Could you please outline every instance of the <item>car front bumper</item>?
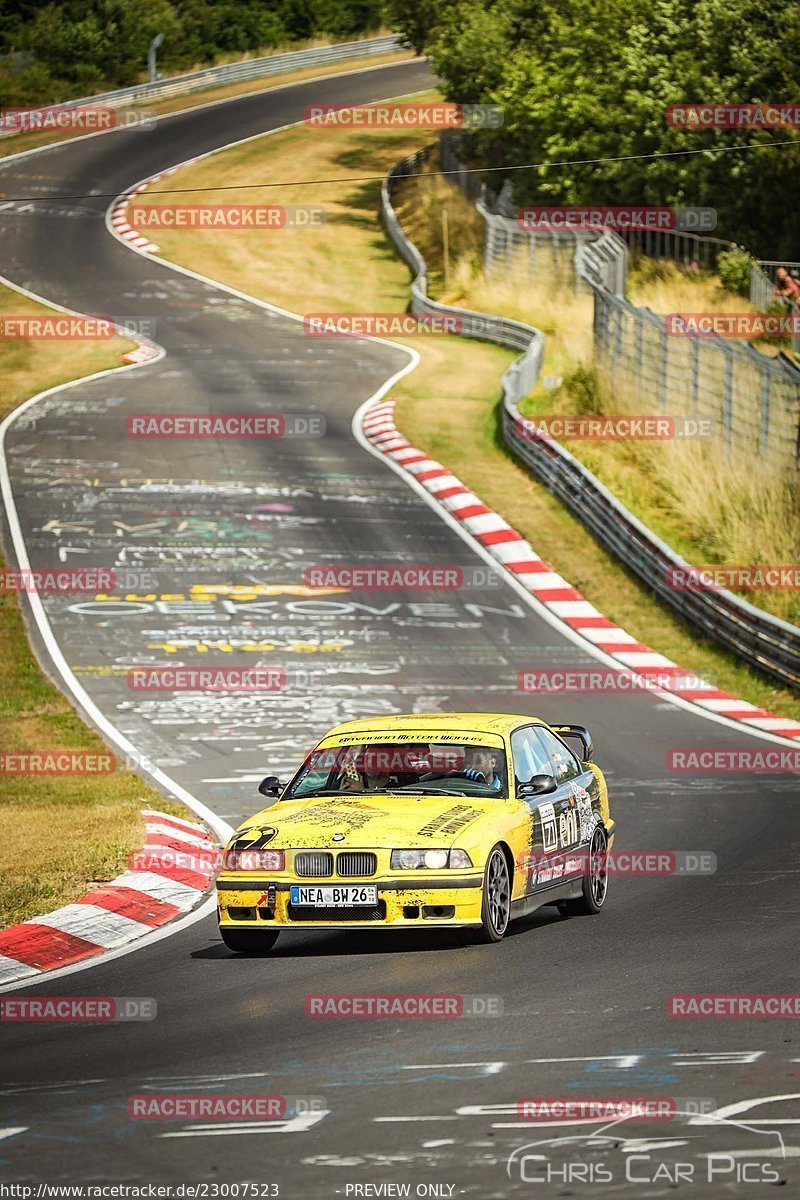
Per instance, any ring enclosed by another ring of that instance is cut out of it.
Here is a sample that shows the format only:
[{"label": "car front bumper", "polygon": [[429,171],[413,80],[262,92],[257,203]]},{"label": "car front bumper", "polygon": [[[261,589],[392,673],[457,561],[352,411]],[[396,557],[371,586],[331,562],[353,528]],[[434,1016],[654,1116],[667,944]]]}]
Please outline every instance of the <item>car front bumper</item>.
[{"label": "car front bumper", "polygon": [[[482,874],[473,872],[452,877],[398,878],[396,874],[386,878],[369,878],[357,882],[377,886],[377,904],[373,906],[342,908],[297,908],[291,904],[290,891],[293,884],[309,885],[310,879],[241,879],[229,874],[221,876],[217,881],[220,926],[248,928],[329,928],[356,927],[409,928],[415,926],[455,926],[481,924]],[[329,880],[314,880],[320,884]]]}]

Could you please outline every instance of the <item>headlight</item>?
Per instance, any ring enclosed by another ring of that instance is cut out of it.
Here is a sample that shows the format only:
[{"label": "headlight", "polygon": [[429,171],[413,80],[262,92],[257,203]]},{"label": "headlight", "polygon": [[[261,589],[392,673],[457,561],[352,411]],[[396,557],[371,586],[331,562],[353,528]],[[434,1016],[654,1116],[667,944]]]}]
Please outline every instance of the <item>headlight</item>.
[{"label": "headlight", "polygon": [[285,864],[285,855],[283,850],[239,850],[231,849],[225,853],[224,865],[225,869],[237,871],[283,871]]},{"label": "headlight", "polygon": [[449,850],[443,849],[404,849],[391,851],[391,869],[433,869],[470,867],[473,865],[467,853],[460,849]]}]

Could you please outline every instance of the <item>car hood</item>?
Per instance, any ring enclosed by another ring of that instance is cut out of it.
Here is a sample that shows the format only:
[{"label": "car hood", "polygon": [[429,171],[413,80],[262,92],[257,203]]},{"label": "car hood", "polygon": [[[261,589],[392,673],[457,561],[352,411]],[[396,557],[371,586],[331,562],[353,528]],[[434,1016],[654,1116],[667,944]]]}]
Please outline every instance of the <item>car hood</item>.
[{"label": "car hood", "polygon": [[455,846],[464,830],[497,808],[499,800],[492,798],[432,795],[325,797],[311,798],[301,801],[280,802],[248,819],[236,833],[240,838],[245,831],[267,834],[260,844],[290,849],[300,847],[381,848]]}]

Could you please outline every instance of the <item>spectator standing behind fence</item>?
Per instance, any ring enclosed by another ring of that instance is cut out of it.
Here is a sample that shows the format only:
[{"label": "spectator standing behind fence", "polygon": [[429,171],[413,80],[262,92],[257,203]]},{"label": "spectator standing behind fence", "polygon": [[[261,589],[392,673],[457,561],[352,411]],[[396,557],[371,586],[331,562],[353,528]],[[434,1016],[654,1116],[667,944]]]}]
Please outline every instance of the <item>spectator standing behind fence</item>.
[{"label": "spectator standing behind fence", "polygon": [[797,304],[800,299],[800,287],[798,284],[784,267],[778,267],[776,274],[776,282],[775,293],[777,296]]}]

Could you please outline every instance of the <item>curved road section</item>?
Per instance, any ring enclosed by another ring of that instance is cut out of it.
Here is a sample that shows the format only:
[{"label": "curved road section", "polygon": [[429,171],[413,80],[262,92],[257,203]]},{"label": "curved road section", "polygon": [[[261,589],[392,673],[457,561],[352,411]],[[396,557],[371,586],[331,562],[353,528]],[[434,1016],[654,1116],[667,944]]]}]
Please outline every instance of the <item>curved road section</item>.
[{"label": "curved road section", "polygon": [[[769,1130],[786,1135],[780,1178],[794,1178],[797,1056],[786,1019],[674,1019],[665,1009],[672,993],[790,993],[797,984],[796,795],[788,775],[674,775],[666,758],[675,747],[759,747],[759,739],[658,700],[611,695],[551,696],[535,704],[540,716],[588,724],[610,784],[621,848],[710,851],[718,857],[715,875],[613,877],[607,908],[599,918],[566,920],[544,908],[495,947],[466,947],[454,938],[332,932],[284,934],[272,956],[254,960],[227,953],[210,918],[138,951],[30,989],[25,995],[152,997],[158,1005],[154,1020],[85,1025],[1,1023],[0,1178],[20,1182],[250,1184],[252,1196],[311,1197],[405,1195],[493,1197],[561,1193],[582,1181],[597,1195],[647,1195],[690,1171],[695,1195],[752,1195]],[[46,617],[76,681],[139,754],[231,824],[259,805],[255,783],[267,772],[283,773],[330,724],[362,714],[453,709],[531,711],[516,685],[518,670],[594,663],[500,577],[399,477],[354,441],[350,425],[356,409],[410,363],[407,353],[384,343],[306,339],[300,323],[126,250],[105,229],[106,197],[191,156],[300,119],[306,104],[368,101],[419,90],[431,81],[425,66],[411,62],[293,87],[159,120],[155,130],[95,137],[0,166],[3,194],[36,198],[0,209],[8,278],[69,309],[153,322],[164,359],[58,392],[25,411],[8,430],[5,461],[31,565],[92,564],[151,574],[124,599],[48,597]],[[146,413],[309,413],[325,420],[325,437],[159,441],[126,437],[126,417]],[[305,997],[322,993],[455,994],[488,997],[486,1016],[454,1019],[319,1019],[306,1017]],[[461,566],[470,582],[458,591],[304,593],[307,566],[388,563]],[[672,1101],[674,1120],[623,1124],[609,1140],[592,1137],[599,1125],[534,1125],[520,1118],[517,1102],[527,1097],[643,1097]],[[130,690],[126,671],[135,664],[200,666],[284,667],[288,686],[278,693],[204,695]],[[293,1096],[286,1119],[131,1118],[131,1097],[167,1093]],[[699,1123],[700,1100],[725,1119]]]}]

